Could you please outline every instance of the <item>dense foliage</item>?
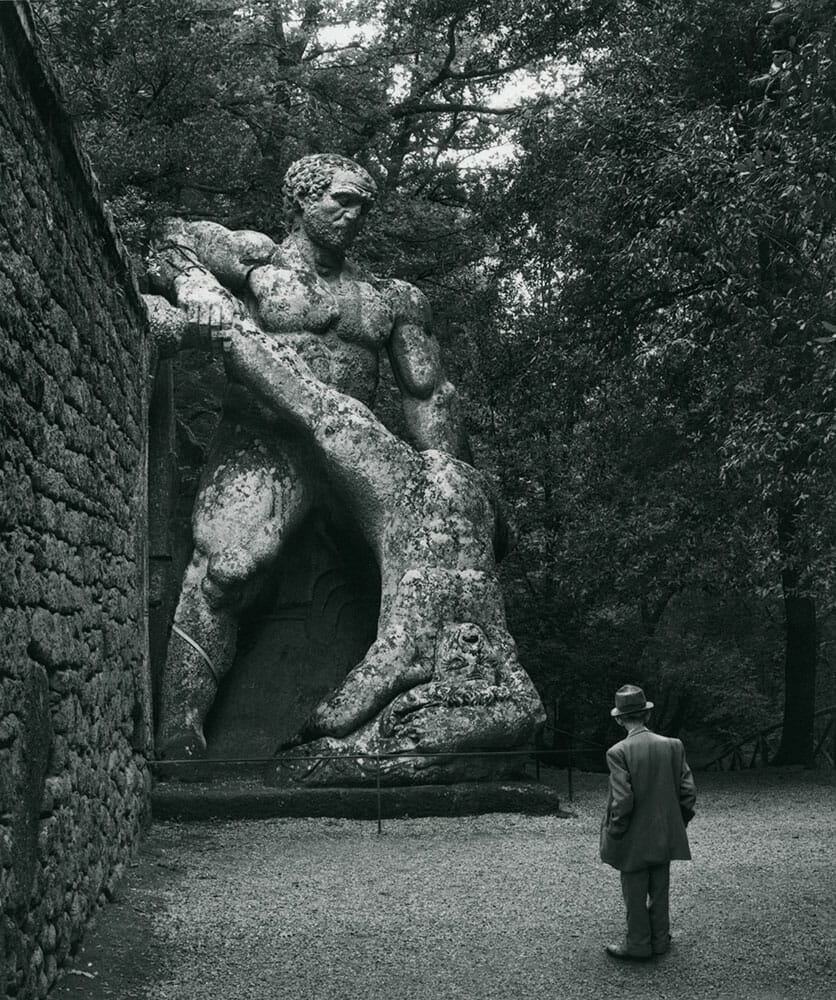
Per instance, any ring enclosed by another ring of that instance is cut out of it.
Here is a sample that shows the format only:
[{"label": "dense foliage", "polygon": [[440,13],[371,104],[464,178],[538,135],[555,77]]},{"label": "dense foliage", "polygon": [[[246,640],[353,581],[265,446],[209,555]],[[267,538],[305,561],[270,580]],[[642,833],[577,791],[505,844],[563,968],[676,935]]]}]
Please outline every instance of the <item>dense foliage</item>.
[{"label": "dense foliage", "polygon": [[[588,676],[589,635],[612,634],[611,666],[678,690],[678,722],[698,720],[711,694],[727,687],[729,657],[720,657],[721,670],[691,672],[692,661],[653,655],[647,645],[672,597],[697,589],[738,604],[745,593],[784,601],[788,726],[781,759],[799,762],[810,759],[817,646],[816,602],[826,615],[832,609],[834,560],[834,319],[836,315],[836,37],[832,2],[784,6],[703,1],[634,10],[611,45],[589,55],[577,90],[539,110],[519,132],[524,158],[497,184],[501,199],[495,224],[504,229],[512,218],[518,271],[529,279],[516,293],[506,338],[525,378],[495,364],[485,373],[507,412],[530,416],[520,436],[512,425],[505,429],[506,451],[514,454],[513,478],[526,475],[526,504],[535,496],[541,508],[529,522],[521,562],[540,571],[525,575],[540,616],[558,639],[579,632],[574,670],[581,682]],[[763,666],[753,663],[729,708],[761,702]],[[545,610],[562,606],[564,623]]]},{"label": "dense foliage", "polygon": [[[288,162],[309,151],[333,150],[357,157],[378,179],[382,199],[360,251],[375,270],[418,282],[430,296],[453,375],[466,396],[477,458],[495,476],[518,540],[504,567],[511,620],[526,663],[550,705],[559,697],[559,728],[573,728],[599,744],[611,738],[603,706],[625,678],[644,681],[655,693],[663,729],[709,727],[715,737],[774,720],[786,685],[785,761],[810,758],[817,658],[827,665],[834,568],[834,376],[836,372],[836,5],[833,0],[768,1],[541,0],[426,0],[401,6],[381,0],[180,0],[51,0],[37,6],[40,25],[111,206],[138,258],[163,214],[186,214],[283,235],[276,187]],[[509,92],[519,70],[539,73],[542,91]],[[513,139],[518,153],[510,162],[485,154]],[[818,671],[819,701],[833,695],[831,673]]]},{"label": "dense foliage", "polygon": [[404,6],[367,0],[308,0],[289,4],[270,0],[185,0],[176,4],[161,0],[50,0],[37,6],[42,32],[61,71],[68,103],[93,155],[100,178],[130,238],[143,235],[140,226],[167,212],[217,215],[233,225],[248,225],[280,236],[282,225],[276,191],[286,166],[299,155],[324,150],[354,156],[372,171],[384,192],[396,192],[414,203],[386,248],[400,250],[399,266],[417,269],[397,237],[408,237],[414,229],[437,232],[447,219],[444,208],[463,208],[467,197],[455,161],[495,143],[500,122],[515,110],[490,100],[504,80],[519,69],[556,54],[574,38],[583,4],[522,3],[514,0],[499,5],[477,0],[441,3],[430,0]]}]

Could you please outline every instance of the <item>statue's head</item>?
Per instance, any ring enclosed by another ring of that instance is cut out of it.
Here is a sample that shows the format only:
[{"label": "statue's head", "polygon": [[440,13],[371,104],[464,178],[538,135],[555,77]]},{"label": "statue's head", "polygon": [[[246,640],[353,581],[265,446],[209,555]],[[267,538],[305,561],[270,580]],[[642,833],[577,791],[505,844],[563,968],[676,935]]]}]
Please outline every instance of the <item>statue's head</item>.
[{"label": "statue's head", "polygon": [[492,684],[496,683],[499,664],[497,652],[482,629],[472,621],[446,624],[440,631],[437,638],[434,662],[434,679],[450,683],[467,681],[482,680]]},{"label": "statue's head", "polygon": [[346,250],[354,240],[376,198],[378,188],[369,173],[352,159],[335,154],[315,154],[300,158],[291,164],[286,173],[283,184],[283,209],[292,229],[301,230],[314,242],[333,250]]}]

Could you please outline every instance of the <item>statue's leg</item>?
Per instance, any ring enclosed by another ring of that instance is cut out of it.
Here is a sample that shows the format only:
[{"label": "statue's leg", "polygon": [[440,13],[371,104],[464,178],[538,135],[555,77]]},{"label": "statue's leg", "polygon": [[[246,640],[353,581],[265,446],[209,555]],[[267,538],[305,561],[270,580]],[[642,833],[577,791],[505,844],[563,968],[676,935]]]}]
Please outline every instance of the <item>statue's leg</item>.
[{"label": "statue's leg", "polygon": [[354,731],[402,691],[429,678],[432,670],[431,649],[425,649],[419,635],[411,635],[401,628],[392,628],[379,635],[361,662],[352,669],[338,689],[319,704],[301,731],[300,737],[307,740],[321,735],[344,736]]},{"label": "statue's leg", "polygon": [[[402,575],[390,594],[383,594],[377,638],[364,657],[348,674],[340,686],[319,704],[292,743],[324,736],[345,737],[370,719],[402,691],[431,679],[436,635],[443,622],[459,620],[460,588],[459,574],[445,569],[411,570]],[[482,581],[473,574],[470,590],[478,589]],[[387,553],[388,562],[394,562],[399,554],[395,550]],[[383,576],[392,575],[391,567],[383,566]]]},{"label": "statue's leg", "polygon": [[162,673],[157,734],[158,756],[174,758],[200,756],[205,749],[203,722],[214,698],[220,679],[227,670],[234,655],[237,636],[237,609],[212,606],[202,586],[207,577],[208,555],[196,549],[185,573],[168,643],[166,661]]},{"label": "statue's leg", "polygon": [[257,435],[252,427],[222,427],[206,466],[193,515],[194,553],[185,574],[171,632],[161,685],[157,747],[161,757],[199,756],[205,749],[203,725],[221,680],[231,667],[235,656],[239,617],[263,573],[273,562],[290,530],[296,526],[310,506],[312,489],[294,447]]}]

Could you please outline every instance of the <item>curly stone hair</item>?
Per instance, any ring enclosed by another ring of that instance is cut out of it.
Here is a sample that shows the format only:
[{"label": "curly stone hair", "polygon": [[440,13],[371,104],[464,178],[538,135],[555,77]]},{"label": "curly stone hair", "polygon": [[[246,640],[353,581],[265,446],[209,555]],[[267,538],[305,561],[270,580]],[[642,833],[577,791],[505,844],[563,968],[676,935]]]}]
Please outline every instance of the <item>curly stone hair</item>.
[{"label": "curly stone hair", "polygon": [[282,185],[283,211],[287,220],[291,221],[299,211],[302,199],[311,196],[317,197],[327,189],[335,173],[341,169],[361,177],[366,181],[374,197],[377,192],[377,187],[371,175],[354,160],[337,154],[309,154],[293,162],[286,171]]}]

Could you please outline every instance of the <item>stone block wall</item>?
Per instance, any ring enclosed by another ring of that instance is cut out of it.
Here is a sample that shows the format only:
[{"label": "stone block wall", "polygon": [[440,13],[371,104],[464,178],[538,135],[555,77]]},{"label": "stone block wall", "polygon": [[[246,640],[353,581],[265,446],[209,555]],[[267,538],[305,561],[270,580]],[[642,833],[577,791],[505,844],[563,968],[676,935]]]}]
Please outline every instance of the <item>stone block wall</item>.
[{"label": "stone block wall", "polygon": [[145,601],[145,448],[147,341],[144,312],[128,262],[97,193],[95,182],[56,96],[55,83],[40,54],[25,3],[0,3],[0,996],[26,998],[44,996],[96,908],[112,894],[148,814],[148,778],[144,760],[150,730]]}]

